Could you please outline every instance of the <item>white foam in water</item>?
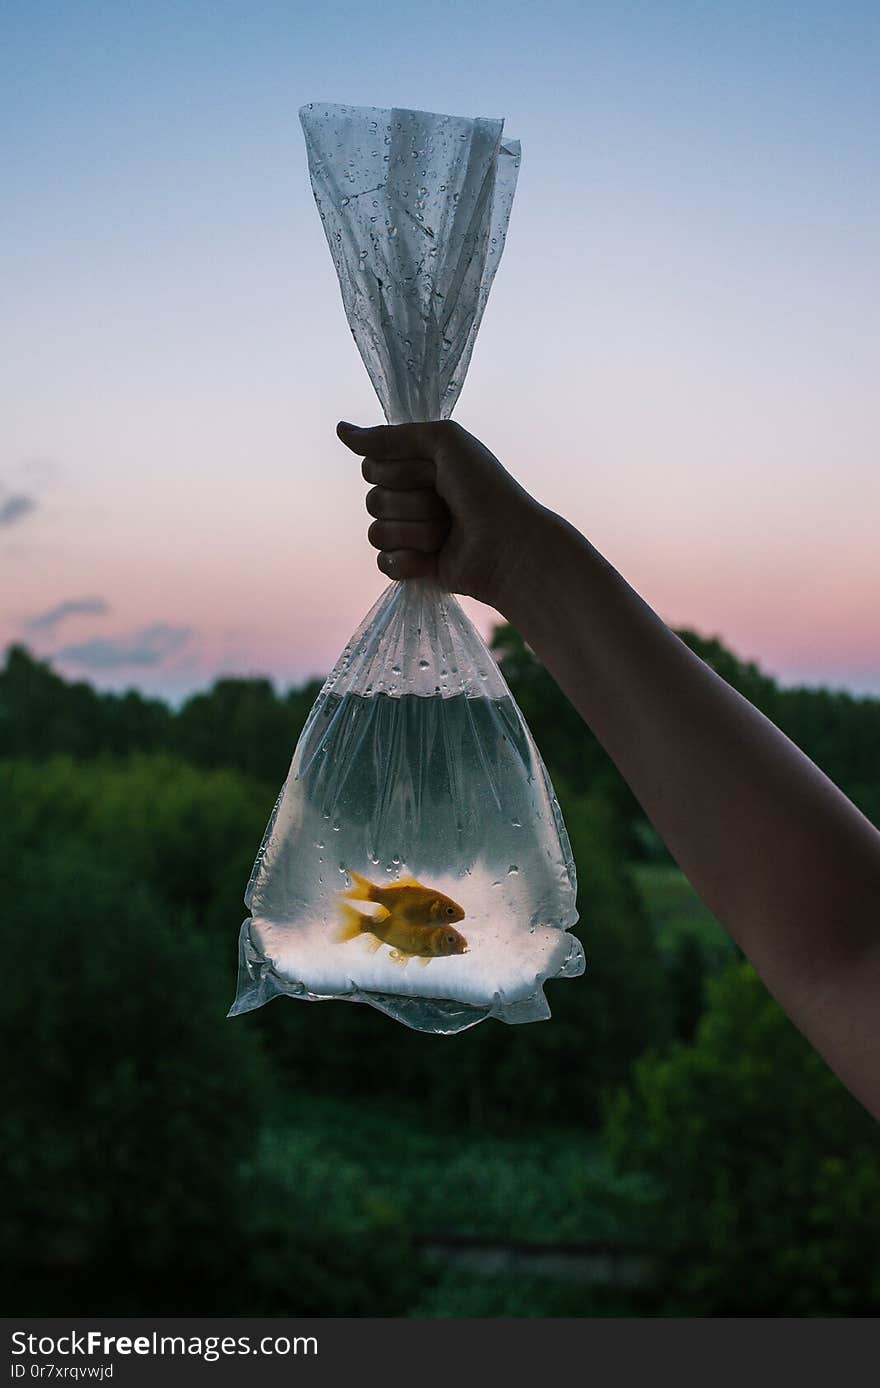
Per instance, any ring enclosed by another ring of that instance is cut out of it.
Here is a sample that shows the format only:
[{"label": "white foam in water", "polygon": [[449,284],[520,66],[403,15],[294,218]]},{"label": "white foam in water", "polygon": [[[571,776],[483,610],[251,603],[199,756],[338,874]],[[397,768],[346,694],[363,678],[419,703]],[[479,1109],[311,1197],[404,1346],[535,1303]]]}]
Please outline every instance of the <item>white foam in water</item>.
[{"label": "white foam in water", "polygon": [[[357,991],[451,1000],[476,1005],[491,1005],[494,1001],[513,1002],[532,997],[544,980],[558,973],[577,944],[570,934],[549,926],[522,929],[531,912],[530,892],[518,869],[494,875],[477,864],[464,876],[433,876],[426,884],[458,902],[467,913],[455,926],[468,942],[467,954],[434,958],[426,965],[412,957],[405,966],[395,962],[387,945],[371,949],[372,935],[362,935],[345,942],[338,941],[339,921],[332,911],[289,925],[255,917],[250,925],[254,939],[273,968],[286,982],[303,984],[313,995],[338,996]],[[371,863],[358,870],[384,887],[395,879],[377,877]],[[369,903],[355,902],[355,910],[370,912]]]}]

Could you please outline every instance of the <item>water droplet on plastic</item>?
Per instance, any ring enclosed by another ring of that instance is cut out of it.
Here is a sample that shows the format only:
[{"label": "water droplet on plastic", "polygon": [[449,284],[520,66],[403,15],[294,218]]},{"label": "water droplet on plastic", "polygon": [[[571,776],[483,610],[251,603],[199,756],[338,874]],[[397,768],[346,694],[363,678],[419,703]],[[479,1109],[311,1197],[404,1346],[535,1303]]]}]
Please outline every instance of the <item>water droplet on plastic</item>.
[{"label": "water droplet on plastic", "polygon": [[509,866],[507,871],[507,875],[514,875],[518,874],[519,870],[517,865],[513,864]]},{"label": "water droplet on plastic", "polygon": [[419,668],[423,669],[427,669],[429,666],[429,662],[423,659],[419,661]]},{"label": "water droplet on plastic", "polygon": [[398,676],[401,672],[401,668],[397,665],[392,666],[392,673]]},{"label": "water droplet on plastic", "polygon": [[517,818],[512,818],[511,823],[512,827],[517,828],[522,827],[521,821]]}]

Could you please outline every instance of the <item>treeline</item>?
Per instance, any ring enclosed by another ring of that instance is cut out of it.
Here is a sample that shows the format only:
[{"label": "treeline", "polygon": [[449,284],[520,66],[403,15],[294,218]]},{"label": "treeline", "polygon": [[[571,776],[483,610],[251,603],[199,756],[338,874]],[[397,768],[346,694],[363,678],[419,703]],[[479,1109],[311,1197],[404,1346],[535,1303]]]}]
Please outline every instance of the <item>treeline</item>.
[{"label": "treeline", "polygon": [[[295,742],[320,688],[317,679],[280,694],[263,678],[225,678],[185,701],[179,710],[133,691],[121,695],[99,692],[87,683],[67,681],[16,645],[9,649],[0,677],[0,757],[42,760],[61,753],[79,758],[161,751],[206,768],[227,767],[278,786],[285,776]],[[880,825],[880,700],[817,688],[783,688],[754,664],[741,661],[719,641],[684,629],[678,634],[713,669],[771,719],[831,777],[871,820]],[[492,647],[555,780],[606,796],[636,829],[634,848],[637,853],[650,843],[633,798],[608,757],[538,660],[510,626],[497,627]]]}]

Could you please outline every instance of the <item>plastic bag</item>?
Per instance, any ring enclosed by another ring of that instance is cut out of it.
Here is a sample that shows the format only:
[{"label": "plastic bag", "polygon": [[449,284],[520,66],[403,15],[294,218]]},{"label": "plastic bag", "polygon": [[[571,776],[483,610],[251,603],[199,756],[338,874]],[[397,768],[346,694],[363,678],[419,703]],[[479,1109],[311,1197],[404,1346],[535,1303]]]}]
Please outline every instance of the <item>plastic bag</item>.
[{"label": "plastic bag", "polygon": [[[428,579],[391,583],[344,651],[312,709],[261,846],[245,897],[251,916],[241,928],[238,993],[230,1015],[253,1009],[279,993],[311,1000],[344,999],[366,1002],[418,1030],[452,1034],[492,1015],[512,1024],[549,1017],[543,981],[583,973],[583,950],[569,929],[577,920],[575,872],[569,842],[549,777],[499,669],[454,596]],[[350,326],[389,423],[448,418],[459,393],[504,241],[518,171],[519,144],[502,138],[503,121],[311,103],[300,111],[313,189],[339,279]]]}]

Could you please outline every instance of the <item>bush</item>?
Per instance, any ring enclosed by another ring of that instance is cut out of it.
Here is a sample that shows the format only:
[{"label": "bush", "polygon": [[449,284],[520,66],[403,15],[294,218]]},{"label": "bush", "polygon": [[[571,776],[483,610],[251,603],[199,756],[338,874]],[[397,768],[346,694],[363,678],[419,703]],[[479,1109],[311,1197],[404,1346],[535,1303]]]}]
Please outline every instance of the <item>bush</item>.
[{"label": "bush", "polygon": [[[0,1229],[4,1264],[39,1285],[69,1274],[75,1301],[84,1275],[92,1282],[91,1311],[111,1305],[122,1311],[148,1293],[166,1307],[185,1297],[184,1311],[211,1304],[240,1255],[240,1169],[263,1117],[269,1076],[254,1035],[234,1034],[225,1023],[232,969],[210,956],[188,918],[74,839],[48,839],[40,852],[23,856],[7,880],[17,909],[9,915],[0,1039],[7,1060],[0,1089],[0,1137],[6,1158],[5,1211]],[[71,1312],[70,1300],[40,1309]]]},{"label": "bush", "polygon": [[647,1172],[659,1190],[654,1224],[665,1258],[669,1310],[679,1314],[736,1314],[801,1315],[866,1314],[880,1293],[880,1165],[875,1126],[787,1019],[748,965],[737,962],[708,984],[708,1008],[693,1043],[638,1062],[632,1089],[621,1092],[610,1106],[606,1122],[607,1149],[618,1166]]}]

